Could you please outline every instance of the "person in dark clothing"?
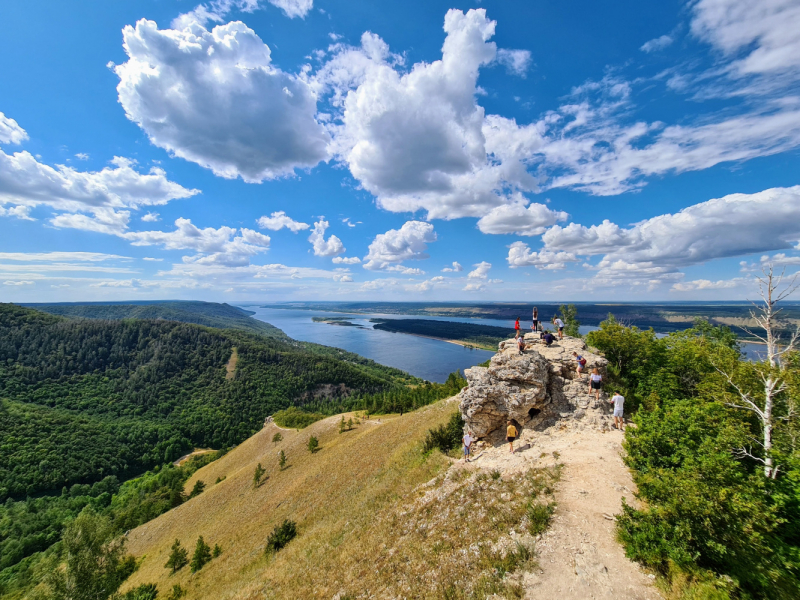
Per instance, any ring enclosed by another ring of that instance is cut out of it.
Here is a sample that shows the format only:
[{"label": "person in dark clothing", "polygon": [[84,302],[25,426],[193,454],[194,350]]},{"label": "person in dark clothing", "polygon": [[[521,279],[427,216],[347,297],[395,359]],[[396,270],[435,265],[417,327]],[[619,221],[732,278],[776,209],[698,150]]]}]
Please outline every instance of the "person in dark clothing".
[{"label": "person in dark clothing", "polygon": [[551,346],[556,339],[556,338],[552,333],[548,331],[548,332],[544,333],[542,337],[542,338],[547,346]]}]

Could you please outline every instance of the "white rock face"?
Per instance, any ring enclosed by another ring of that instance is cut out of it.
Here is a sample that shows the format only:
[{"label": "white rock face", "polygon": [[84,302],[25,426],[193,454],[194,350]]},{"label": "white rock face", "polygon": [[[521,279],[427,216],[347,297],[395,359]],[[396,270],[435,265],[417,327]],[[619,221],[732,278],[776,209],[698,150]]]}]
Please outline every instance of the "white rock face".
[{"label": "white rock face", "polygon": [[[588,351],[582,339],[566,337],[548,347],[534,334],[525,334],[526,350],[520,355],[515,339],[500,342],[498,353],[492,357],[489,367],[474,367],[464,372],[469,385],[461,391],[458,397],[466,428],[471,430],[476,437],[485,438],[494,431],[504,429],[507,420],[513,419],[522,425],[531,426],[559,417],[583,418],[594,397],[588,395],[588,374],[594,366],[605,377],[607,359]],[[576,352],[587,360],[583,378],[577,375],[577,362],[572,352]],[[602,410],[603,405],[593,406]]]}]

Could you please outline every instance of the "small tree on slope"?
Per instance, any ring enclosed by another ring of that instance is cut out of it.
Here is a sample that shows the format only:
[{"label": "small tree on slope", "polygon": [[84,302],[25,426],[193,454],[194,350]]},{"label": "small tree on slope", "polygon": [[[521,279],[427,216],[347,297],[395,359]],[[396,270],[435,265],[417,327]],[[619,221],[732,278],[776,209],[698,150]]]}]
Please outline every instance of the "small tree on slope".
[{"label": "small tree on slope", "polygon": [[187,550],[183,548],[179,540],[175,539],[170,552],[167,563],[165,564],[165,568],[171,569],[173,574],[189,563]]},{"label": "small tree on slope", "polygon": [[191,572],[194,573],[198,571],[211,560],[211,548],[205,542],[202,536],[200,536],[197,541],[194,553],[190,565]]}]

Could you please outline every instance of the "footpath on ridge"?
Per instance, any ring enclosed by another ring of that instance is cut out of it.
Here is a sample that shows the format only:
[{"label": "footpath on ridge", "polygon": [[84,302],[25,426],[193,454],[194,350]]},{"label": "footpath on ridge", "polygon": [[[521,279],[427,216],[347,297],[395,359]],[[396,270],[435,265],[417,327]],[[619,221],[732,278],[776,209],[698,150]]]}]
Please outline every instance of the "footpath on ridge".
[{"label": "footpath on ridge", "polygon": [[[526,599],[658,599],[662,597],[653,584],[654,578],[625,556],[623,548],[616,540],[615,515],[621,511],[623,496],[629,504],[636,505],[631,474],[622,461],[624,434],[614,428],[608,396],[601,392],[599,400],[588,393],[588,374],[578,375],[574,351],[587,358],[587,371],[595,366],[604,375],[606,360],[588,350],[582,340],[567,337],[548,348],[532,334],[526,334],[527,350],[520,356],[514,340],[503,341],[488,367],[475,367],[465,372],[470,385],[456,397],[468,426],[481,438],[470,463],[458,462],[452,468],[457,469],[498,471],[507,475],[556,464],[562,464],[561,477],[555,491],[557,506],[551,525],[535,542],[539,569],[521,575]],[[521,438],[515,442],[515,453],[511,454],[504,440],[506,415],[512,415],[522,426]]]}]

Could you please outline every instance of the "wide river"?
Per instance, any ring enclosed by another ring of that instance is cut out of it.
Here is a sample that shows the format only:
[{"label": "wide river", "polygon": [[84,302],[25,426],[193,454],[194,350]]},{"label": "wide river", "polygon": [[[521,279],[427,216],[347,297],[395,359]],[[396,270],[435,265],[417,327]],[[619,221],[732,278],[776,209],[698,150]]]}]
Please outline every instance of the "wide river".
[{"label": "wide river", "polygon": [[[443,383],[451,372],[465,369],[488,360],[495,352],[471,349],[452,343],[412,335],[375,330],[369,320],[376,317],[400,319],[408,318],[444,320],[507,327],[509,338],[513,337],[513,322],[489,319],[429,317],[415,315],[357,314],[310,310],[265,308],[243,304],[243,309],[255,311],[254,318],[270,323],[294,339],[336,347],[353,352],[382,364],[394,367],[426,380]],[[311,320],[315,317],[345,317],[349,321],[362,327],[337,326]],[[764,348],[751,344],[742,344],[744,353],[750,358],[754,358],[755,352]],[[580,326],[581,335],[598,328],[590,326]]]}]

